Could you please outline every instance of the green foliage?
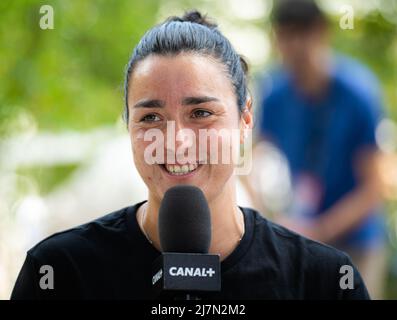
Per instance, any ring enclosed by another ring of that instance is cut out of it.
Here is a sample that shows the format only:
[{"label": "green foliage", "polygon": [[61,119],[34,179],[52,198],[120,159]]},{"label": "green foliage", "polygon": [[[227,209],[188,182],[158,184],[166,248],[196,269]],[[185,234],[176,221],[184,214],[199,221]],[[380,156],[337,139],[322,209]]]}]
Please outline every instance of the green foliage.
[{"label": "green foliage", "polygon": [[389,115],[395,120],[397,120],[397,94],[396,90],[397,78],[397,26],[385,20],[379,12],[372,12],[363,18],[356,18],[353,30],[343,30],[338,27],[338,21],[339,17],[335,17],[334,21],[333,36],[333,43],[335,48],[342,52],[357,58],[369,66],[379,79],[381,83],[385,100],[385,105]]},{"label": "green foliage", "polygon": [[[56,0],[45,1],[35,0],[2,0],[0,4],[0,136],[12,133],[12,125],[20,111],[28,112],[37,123],[39,129],[48,129],[54,131],[66,129],[86,130],[101,125],[114,123],[120,116],[123,108],[123,73],[131,51],[144,32],[154,24],[160,7],[160,0],[119,0],[115,1],[103,0],[68,1]],[[358,58],[369,65],[381,80],[384,89],[387,107],[391,116],[397,120],[397,95],[394,87],[397,82],[397,26],[387,21],[377,12],[373,12],[362,18],[355,18],[354,30],[341,30],[338,25],[339,16],[334,17],[333,42],[336,48]],[[38,11],[43,4],[50,4],[54,9],[55,30],[40,30],[39,22],[42,15]],[[181,11],[188,8],[210,6],[206,1],[185,1],[178,2]],[[173,15],[181,12],[168,12]]]},{"label": "green foliage", "polygon": [[[33,114],[39,128],[57,131],[65,128],[83,130],[114,122],[120,116],[123,106],[123,75],[126,64],[134,46],[146,30],[154,24],[159,1],[155,0],[143,1],[120,0],[116,1],[99,0],[83,1],[63,1],[57,0],[47,1],[0,1],[0,41],[2,48],[0,52],[0,134],[6,134],[9,128],[6,124],[18,115],[23,108]],[[39,12],[40,6],[49,3],[54,9],[54,30],[40,30],[39,21],[42,16]]]},{"label": "green foliage", "polygon": [[27,177],[31,179],[37,183],[38,190],[37,190],[40,195],[45,195],[51,191],[55,186],[67,180],[71,175],[79,166],[76,164],[72,164],[68,165],[46,166],[23,167],[19,168],[15,173],[22,177]]}]

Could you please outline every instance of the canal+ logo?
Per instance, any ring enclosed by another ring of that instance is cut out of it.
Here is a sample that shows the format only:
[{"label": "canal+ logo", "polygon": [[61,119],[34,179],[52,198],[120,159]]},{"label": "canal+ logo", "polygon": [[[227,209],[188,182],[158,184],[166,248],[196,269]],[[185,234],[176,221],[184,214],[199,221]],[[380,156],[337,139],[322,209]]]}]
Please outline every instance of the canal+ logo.
[{"label": "canal+ logo", "polygon": [[211,277],[215,274],[215,270],[213,268],[209,268],[189,267],[175,267],[175,266],[169,268],[169,273],[171,276],[178,277]]}]

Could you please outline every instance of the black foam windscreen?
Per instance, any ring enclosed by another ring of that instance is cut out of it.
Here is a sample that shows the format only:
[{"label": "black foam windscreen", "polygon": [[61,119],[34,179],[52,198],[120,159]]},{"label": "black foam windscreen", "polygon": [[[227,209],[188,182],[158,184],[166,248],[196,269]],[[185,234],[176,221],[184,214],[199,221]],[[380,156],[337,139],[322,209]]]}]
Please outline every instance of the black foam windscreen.
[{"label": "black foam windscreen", "polygon": [[159,235],[161,247],[164,252],[195,253],[208,253],[211,240],[211,219],[210,210],[206,199],[202,191],[197,187],[189,185],[178,185],[167,190],[160,205],[159,216]]}]

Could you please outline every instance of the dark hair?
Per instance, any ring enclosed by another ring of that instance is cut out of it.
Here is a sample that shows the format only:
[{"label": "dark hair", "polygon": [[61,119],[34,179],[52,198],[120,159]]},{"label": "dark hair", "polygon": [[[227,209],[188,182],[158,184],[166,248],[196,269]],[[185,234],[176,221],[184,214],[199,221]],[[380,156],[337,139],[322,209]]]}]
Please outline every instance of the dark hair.
[{"label": "dark hair", "polygon": [[271,19],[274,25],[279,26],[291,26],[295,27],[299,29],[308,29],[320,23],[326,23],[327,19],[314,0],[276,0],[271,16]]},{"label": "dark hair", "polygon": [[124,120],[128,123],[129,114],[128,107],[128,89],[130,80],[134,67],[137,63],[150,55],[176,55],[183,52],[191,52],[210,56],[216,59],[224,65],[232,82],[237,98],[237,104],[241,113],[246,102],[247,94],[247,80],[248,66],[244,58],[237,54],[229,41],[218,29],[216,24],[210,21],[198,11],[191,11],[186,13],[183,17],[170,17],[162,23],[149,30],[142,38],[135,48],[127,66],[124,89],[125,89],[125,101]]}]

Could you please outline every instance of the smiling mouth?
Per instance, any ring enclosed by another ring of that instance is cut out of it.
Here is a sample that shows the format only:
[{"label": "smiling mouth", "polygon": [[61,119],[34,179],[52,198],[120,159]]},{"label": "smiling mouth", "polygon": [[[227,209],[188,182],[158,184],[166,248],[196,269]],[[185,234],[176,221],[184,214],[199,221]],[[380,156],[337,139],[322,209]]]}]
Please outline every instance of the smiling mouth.
[{"label": "smiling mouth", "polygon": [[196,163],[197,164],[187,164],[183,165],[171,164],[160,164],[161,167],[169,174],[175,176],[180,176],[187,175],[191,173],[196,171],[201,165]]}]

